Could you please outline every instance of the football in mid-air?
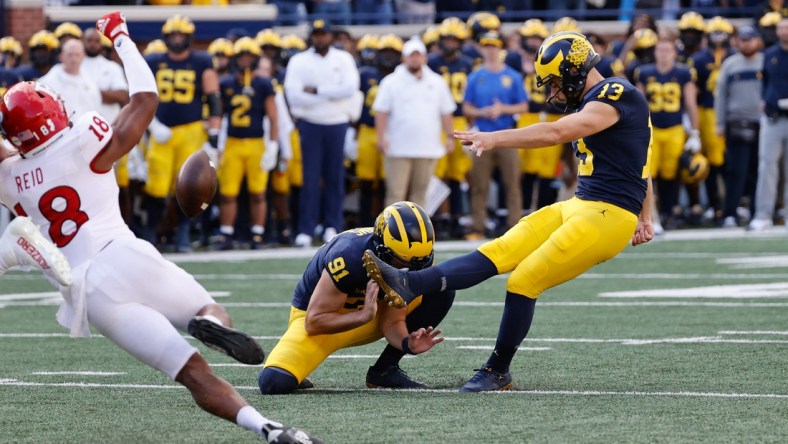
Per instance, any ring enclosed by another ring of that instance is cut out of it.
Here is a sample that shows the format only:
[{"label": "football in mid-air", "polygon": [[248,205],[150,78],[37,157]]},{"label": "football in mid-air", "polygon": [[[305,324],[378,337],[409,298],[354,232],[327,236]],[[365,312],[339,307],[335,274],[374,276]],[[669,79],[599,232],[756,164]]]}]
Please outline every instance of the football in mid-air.
[{"label": "football in mid-air", "polygon": [[176,198],[181,209],[188,217],[195,217],[208,207],[212,201],[217,189],[217,182],[216,167],[204,151],[199,150],[188,157],[182,166],[176,180]]}]

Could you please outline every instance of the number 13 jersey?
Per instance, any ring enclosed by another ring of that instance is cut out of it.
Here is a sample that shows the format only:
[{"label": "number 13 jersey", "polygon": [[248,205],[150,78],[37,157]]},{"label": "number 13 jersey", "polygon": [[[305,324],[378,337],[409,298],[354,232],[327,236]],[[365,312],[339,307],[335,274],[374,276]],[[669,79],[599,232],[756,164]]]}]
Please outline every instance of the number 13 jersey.
[{"label": "number 13 jersey", "polygon": [[83,115],[54,142],[50,146],[27,158],[17,155],[0,162],[0,202],[12,210],[16,215],[27,215],[52,242],[60,248],[74,268],[93,257],[114,239],[134,236],[121,217],[118,201],[118,184],[112,171],[96,171],[92,162],[108,145],[113,135],[111,125],[96,112],[90,112]]},{"label": "number 13 jersey", "polygon": [[647,101],[638,89],[623,78],[613,77],[604,80],[589,90],[584,97],[579,110],[581,110],[589,103],[597,101],[613,106],[618,112],[620,118],[615,124],[600,132],[573,142],[575,154],[579,159],[577,197],[584,200],[599,201],[613,204],[639,215],[646,194],[652,138],[649,110]]}]

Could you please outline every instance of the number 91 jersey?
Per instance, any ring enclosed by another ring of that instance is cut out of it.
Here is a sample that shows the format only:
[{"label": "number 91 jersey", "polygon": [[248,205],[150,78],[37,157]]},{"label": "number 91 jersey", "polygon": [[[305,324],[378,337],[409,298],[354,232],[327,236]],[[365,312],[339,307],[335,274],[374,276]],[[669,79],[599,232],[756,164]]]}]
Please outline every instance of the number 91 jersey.
[{"label": "number 91 jersey", "polygon": [[113,135],[111,125],[96,112],[90,112],[81,116],[70,129],[63,130],[63,135],[48,147],[29,157],[13,156],[0,163],[0,202],[13,210],[16,215],[29,215],[42,233],[61,249],[68,259],[71,266],[76,267],[89,260],[113,240],[133,235],[122,219],[117,201],[118,187],[113,171],[97,171],[93,164],[94,159],[107,147]]}]

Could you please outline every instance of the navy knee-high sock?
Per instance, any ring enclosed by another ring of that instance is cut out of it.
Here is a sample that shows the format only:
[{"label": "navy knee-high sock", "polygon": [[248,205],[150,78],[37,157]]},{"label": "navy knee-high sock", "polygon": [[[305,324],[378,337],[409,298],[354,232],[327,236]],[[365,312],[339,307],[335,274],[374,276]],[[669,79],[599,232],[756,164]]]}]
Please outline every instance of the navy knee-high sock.
[{"label": "navy knee-high sock", "polygon": [[530,328],[533,318],[536,300],[519,294],[507,292],[504,310],[494,350],[486,364],[495,371],[501,373],[506,373],[517,349],[526,336]]},{"label": "navy knee-high sock", "polygon": [[484,281],[498,274],[497,268],[491,260],[477,250],[471,253],[448,260],[438,265],[422,270],[408,272],[408,286],[415,294],[428,295],[447,290],[456,290],[468,288]]}]

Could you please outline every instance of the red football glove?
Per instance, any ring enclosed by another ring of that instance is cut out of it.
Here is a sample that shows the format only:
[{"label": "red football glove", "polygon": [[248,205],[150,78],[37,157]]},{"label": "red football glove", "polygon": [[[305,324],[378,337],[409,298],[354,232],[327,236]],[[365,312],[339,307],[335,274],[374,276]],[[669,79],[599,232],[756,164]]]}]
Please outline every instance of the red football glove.
[{"label": "red football glove", "polygon": [[96,26],[97,30],[108,38],[114,43],[117,38],[122,35],[130,36],[128,30],[125,17],[121,12],[117,11],[105,15],[96,22]]}]

